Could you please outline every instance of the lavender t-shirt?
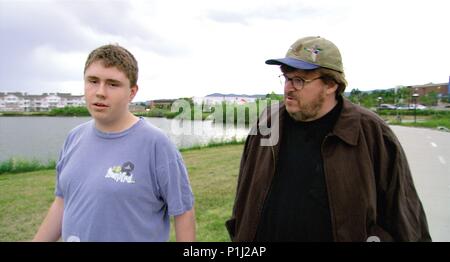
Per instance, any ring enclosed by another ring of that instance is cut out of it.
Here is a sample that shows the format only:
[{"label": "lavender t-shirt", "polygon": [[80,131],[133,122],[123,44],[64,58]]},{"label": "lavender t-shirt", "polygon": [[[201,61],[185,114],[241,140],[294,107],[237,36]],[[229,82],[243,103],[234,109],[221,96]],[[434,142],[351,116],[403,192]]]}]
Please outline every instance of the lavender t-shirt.
[{"label": "lavender t-shirt", "polygon": [[96,129],[93,120],[79,126],[70,132],[64,144],[57,166],[57,176],[55,195],[64,199],[64,212],[62,226],[62,240],[67,241],[165,241],[169,239],[170,216],[176,216],[184,213],[193,207],[194,200],[186,169],[179,151],[160,130],[154,127],[141,117],[138,122],[125,131],[117,133],[105,133]]}]

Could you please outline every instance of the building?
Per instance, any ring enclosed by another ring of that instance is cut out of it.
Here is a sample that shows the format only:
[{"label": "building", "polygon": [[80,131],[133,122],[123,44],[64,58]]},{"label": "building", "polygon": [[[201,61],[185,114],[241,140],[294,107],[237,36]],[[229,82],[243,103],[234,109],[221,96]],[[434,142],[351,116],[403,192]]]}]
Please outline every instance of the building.
[{"label": "building", "polygon": [[154,109],[152,108],[167,109],[167,110],[171,109],[172,104],[177,100],[173,99],[160,99],[158,100],[153,100],[147,101],[147,103],[148,107]]},{"label": "building", "polygon": [[141,102],[133,102],[135,103],[130,103],[129,106],[129,111],[133,113],[139,113],[146,112],[146,108],[145,103]]},{"label": "building", "polygon": [[44,93],[40,95],[30,95],[26,93],[16,92],[5,92],[7,93],[0,92],[0,111],[7,112],[42,112],[49,111],[54,108],[62,108],[68,106],[85,106],[84,96],[74,96],[69,93]]},{"label": "building", "polygon": [[449,83],[445,83],[435,84],[430,83],[430,84],[421,85],[407,86],[407,88],[411,88],[412,92],[410,93],[416,93],[421,97],[422,97],[433,92],[437,94],[439,98],[440,97],[448,97],[449,95]]},{"label": "building", "polygon": [[229,94],[225,94],[213,93],[215,94],[211,94],[204,97],[194,97],[193,99],[194,103],[199,104],[212,105],[219,104],[223,102],[242,105],[243,104],[255,102],[258,98],[260,99],[264,99],[266,95],[245,95]]}]

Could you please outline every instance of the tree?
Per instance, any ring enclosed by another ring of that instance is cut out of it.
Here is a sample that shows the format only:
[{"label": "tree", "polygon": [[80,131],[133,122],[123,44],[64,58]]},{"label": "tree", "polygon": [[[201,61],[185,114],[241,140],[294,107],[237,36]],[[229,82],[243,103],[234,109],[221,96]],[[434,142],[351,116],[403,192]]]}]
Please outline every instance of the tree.
[{"label": "tree", "polygon": [[266,98],[272,100],[279,100],[279,101],[283,100],[283,96],[281,95],[277,95],[273,90],[271,93],[266,95]]},{"label": "tree", "polygon": [[397,95],[398,103],[396,104],[410,104],[412,94],[411,90],[412,92],[411,88],[406,88],[408,87],[401,86],[397,91]]},{"label": "tree", "polygon": [[433,91],[420,98],[420,102],[425,105],[429,106],[433,106],[437,105],[438,97],[438,96],[437,92]]},{"label": "tree", "polygon": [[360,104],[361,94],[362,92],[358,89],[352,89],[350,93],[349,100],[353,102],[353,103]]}]

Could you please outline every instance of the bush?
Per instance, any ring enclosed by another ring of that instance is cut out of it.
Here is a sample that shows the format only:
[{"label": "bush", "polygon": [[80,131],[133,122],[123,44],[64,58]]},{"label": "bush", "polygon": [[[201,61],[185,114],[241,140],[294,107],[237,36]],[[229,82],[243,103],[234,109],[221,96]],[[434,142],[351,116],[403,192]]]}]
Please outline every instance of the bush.
[{"label": "bush", "polygon": [[0,174],[7,173],[19,173],[33,171],[48,169],[53,169],[57,166],[55,161],[49,161],[45,164],[40,162],[37,160],[30,160],[32,161],[21,159],[16,158],[12,158],[3,162],[0,162]]},{"label": "bush", "polygon": [[85,107],[75,107],[67,106],[63,108],[55,108],[48,112],[48,115],[53,116],[90,116],[88,109]]},{"label": "bush", "polygon": [[[417,109],[417,110],[412,109],[402,110],[389,110],[384,109],[380,110],[376,110],[379,115],[384,115],[391,116],[399,114],[397,115],[413,115],[415,114],[419,116],[446,116],[450,117],[450,110],[437,110],[429,109],[421,110]],[[416,111],[416,113],[413,112]]]}]

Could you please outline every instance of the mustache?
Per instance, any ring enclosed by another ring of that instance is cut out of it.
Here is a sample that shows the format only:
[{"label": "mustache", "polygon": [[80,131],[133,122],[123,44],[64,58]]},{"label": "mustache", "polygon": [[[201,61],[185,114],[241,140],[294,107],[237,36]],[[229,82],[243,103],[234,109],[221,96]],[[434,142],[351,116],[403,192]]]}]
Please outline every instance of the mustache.
[{"label": "mustache", "polygon": [[290,91],[286,93],[285,91],[285,95],[284,93],[285,97],[290,97],[295,98],[297,99],[298,97],[296,92],[294,91]]}]

